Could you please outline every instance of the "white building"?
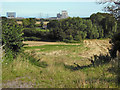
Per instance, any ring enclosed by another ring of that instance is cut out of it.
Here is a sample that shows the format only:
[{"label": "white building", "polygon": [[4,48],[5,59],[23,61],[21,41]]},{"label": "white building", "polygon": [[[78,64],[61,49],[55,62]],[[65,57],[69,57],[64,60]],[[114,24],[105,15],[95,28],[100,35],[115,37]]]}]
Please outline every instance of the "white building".
[{"label": "white building", "polygon": [[64,11],[63,9],[62,14],[58,13],[57,16],[58,19],[62,19],[70,17],[68,15],[68,13],[65,9]]},{"label": "white building", "polygon": [[68,18],[68,13],[65,9],[63,12],[62,10],[62,18]]},{"label": "white building", "polygon": [[5,15],[9,18],[15,18],[16,16],[16,12],[7,12],[7,15]]}]

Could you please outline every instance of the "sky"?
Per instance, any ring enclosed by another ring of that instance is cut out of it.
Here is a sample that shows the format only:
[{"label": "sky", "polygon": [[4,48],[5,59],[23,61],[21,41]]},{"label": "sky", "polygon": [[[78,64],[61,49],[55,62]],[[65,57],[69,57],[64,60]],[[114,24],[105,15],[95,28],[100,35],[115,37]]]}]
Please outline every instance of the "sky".
[{"label": "sky", "polygon": [[98,0],[96,0],[0,0],[0,2],[94,2]]},{"label": "sky", "polygon": [[[26,2],[20,2],[23,0],[17,0],[17,2],[14,1],[16,0],[4,0],[4,2],[1,2],[0,0],[0,15],[2,16],[6,16],[6,12],[16,12],[18,18],[19,17],[34,17],[41,18],[56,17],[57,13],[61,13],[62,10],[67,10],[68,13],[70,17],[78,17],[76,16],[83,17],[89,17],[91,14],[99,12],[103,12],[102,9],[103,9],[103,5],[100,5],[95,2],[96,1],[90,0],[84,0],[84,3],[83,0],[63,0],[65,1],[61,0],[56,1],[54,0],[49,0],[49,2],[46,1],[48,0],[44,0],[44,3],[43,0],[34,0],[34,3],[33,0],[29,0],[29,2],[27,2],[28,0],[24,1]],[[67,2],[68,1],[70,2]]]}]

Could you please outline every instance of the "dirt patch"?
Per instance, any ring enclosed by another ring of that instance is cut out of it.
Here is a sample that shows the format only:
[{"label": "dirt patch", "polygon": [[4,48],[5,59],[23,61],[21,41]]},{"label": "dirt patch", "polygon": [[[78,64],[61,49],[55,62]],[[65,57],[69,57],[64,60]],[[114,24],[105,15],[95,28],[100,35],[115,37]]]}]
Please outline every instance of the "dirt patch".
[{"label": "dirt patch", "polygon": [[24,77],[20,77],[16,78],[16,79],[12,81],[8,81],[7,83],[2,83],[2,87],[5,88],[33,88],[35,84],[34,84],[31,82],[26,82],[19,80],[22,78],[26,78]]},{"label": "dirt patch", "polygon": [[80,45],[80,43],[73,44],[69,43],[59,42],[50,42],[38,41],[23,41],[24,44],[28,44],[25,46],[35,46],[48,45]]},{"label": "dirt patch", "polygon": [[26,46],[35,46],[48,45],[52,45],[59,44],[63,44],[60,42],[49,42],[37,41],[25,41],[22,43],[27,44],[29,44]]},{"label": "dirt patch", "polygon": [[109,42],[109,40],[84,40],[84,45],[89,48],[90,48],[90,50],[83,52],[79,54],[80,56],[89,58],[90,57],[94,55],[104,54],[102,55],[107,54],[108,54],[109,50],[107,49],[111,47],[111,46]]}]

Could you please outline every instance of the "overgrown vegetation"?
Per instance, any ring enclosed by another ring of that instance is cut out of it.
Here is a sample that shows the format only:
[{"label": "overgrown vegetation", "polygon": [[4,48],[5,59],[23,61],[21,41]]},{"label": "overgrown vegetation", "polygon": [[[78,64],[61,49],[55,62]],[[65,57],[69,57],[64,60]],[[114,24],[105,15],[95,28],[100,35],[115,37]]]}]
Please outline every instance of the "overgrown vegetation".
[{"label": "overgrown vegetation", "polygon": [[23,35],[22,30],[23,30],[21,25],[20,27],[16,22],[15,20],[11,20],[4,18],[2,18],[2,43],[4,47],[2,48],[5,50],[4,54],[5,52],[5,57],[9,57],[7,59],[11,58],[12,60],[12,56],[14,58],[15,56],[16,58],[16,56],[22,49],[23,45],[22,41],[24,40],[22,36]]}]

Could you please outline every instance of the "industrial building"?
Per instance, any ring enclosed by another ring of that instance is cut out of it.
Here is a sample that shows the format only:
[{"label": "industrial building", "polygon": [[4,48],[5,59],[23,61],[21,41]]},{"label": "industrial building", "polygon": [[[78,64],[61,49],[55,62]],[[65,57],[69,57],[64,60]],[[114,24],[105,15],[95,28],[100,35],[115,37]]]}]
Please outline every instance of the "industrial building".
[{"label": "industrial building", "polygon": [[9,18],[15,18],[16,16],[16,12],[7,12],[7,15],[5,15]]},{"label": "industrial building", "polygon": [[61,15],[60,13],[57,14],[57,18],[64,19],[64,18],[68,18],[69,16],[68,17],[68,12],[65,10],[63,10]]}]

